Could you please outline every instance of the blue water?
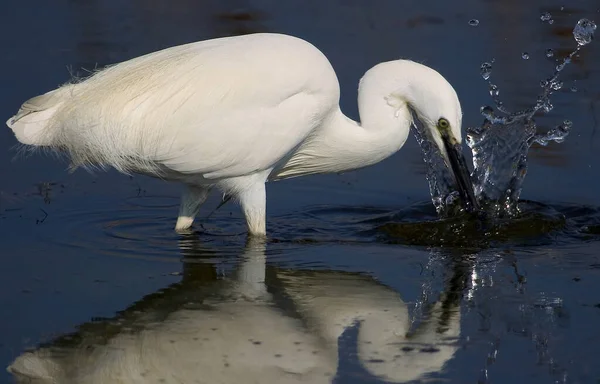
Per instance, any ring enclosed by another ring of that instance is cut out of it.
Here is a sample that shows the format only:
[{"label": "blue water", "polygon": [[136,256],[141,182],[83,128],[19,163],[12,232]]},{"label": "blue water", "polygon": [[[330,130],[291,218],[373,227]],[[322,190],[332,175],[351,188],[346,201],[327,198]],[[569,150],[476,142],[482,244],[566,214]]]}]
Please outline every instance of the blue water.
[{"label": "blue water", "polygon": [[[541,202],[568,218],[568,225],[544,234],[533,220],[530,238],[457,247],[439,239],[449,233],[410,225],[401,228],[404,241],[380,231],[382,224],[433,219],[422,203],[430,199],[420,149],[412,137],[399,153],[373,167],[340,175],[306,177],[268,185],[268,228],[271,238],[265,249],[266,287],[273,297],[263,304],[276,310],[276,319],[299,319],[295,329],[310,338],[322,332],[307,321],[320,311],[304,312],[298,292],[336,304],[336,297],[349,297],[348,306],[365,304],[336,285],[338,272],[360,273],[355,283],[376,306],[388,288],[402,299],[415,326],[429,319],[425,307],[445,293],[447,305],[460,311],[460,334],[451,342],[459,348],[430,376],[454,383],[551,383],[594,383],[600,379],[597,357],[600,352],[600,250],[597,230],[600,189],[597,168],[600,73],[598,44],[590,44],[561,75],[565,86],[553,96],[554,111],[535,120],[541,129],[550,129],[568,118],[574,124],[565,143],[533,147],[521,198]],[[503,101],[512,111],[529,107],[539,92],[539,83],[573,47],[572,28],[579,18],[597,18],[598,6],[584,0],[567,2],[467,1],[453,2],[277,1],[65,1],[27,3],[9,0],[0,4],[3,22],[0,26],[1,61],[0,116],[10,117],[24,100],[58,86],[83,67],[91,69],[176,44],[225,35],[266,31],[292,34],[310,40],[330,58],[342,86],[342,109],[356,119],[356,89],[360,75],[378,62],[404,56],[437,68],[454,86],[462,102],[464,128],[481,124],[480,106],[491,103],[487,87],[480,74],[480,63],[494,58],[494,83],[500,87]],[[91,175],[81,171],[68,175],[65,164],[40,155],[14,160],[16,142],[8,128],[0,130],[0,309],[0,366],[6,367],[26,350],[39,348],[41,343],[58,346],[61,335],[73,332],[111,341],[128,330],[89,323],[95,319],[176,316],[182,308],[149,296],[171,285],[182,297],[203,297],[205,291],[218,297],[236,277],[235,271],[248,257],[243,221],[237,207],[228,204],[215,213],[192,239],[182,239],[172,231],[177,210],[179,186],[137,176],[132,178],[112,172]],[[339,339],[334,375],[323,380],[338,383],[381,383],[358,357],[357,342],[360,326],[348,326]],[[314,292],[305,272],[333,280],[331,291]],[[432,230],[432,240],[409,241],[424,230]],[[424,361],[439,352],[419,352],[414,361]],[[543,11],[552,13],[553,25],[539,20]],[[204,215],[220,202],[217,194],[207,204]],[[200,324],[206,318],[201,307],[192,319]],[[13,382],[10,374],[0,369],[0,382]],[[285,276],[298,274],[296,286],[285,283]],[[162,371],[167,383],[174,374],[167,367]],[[74,342],[65,344],[67,353],[74,353]],[[550,47],[555,57],[545,56]],[[268,363],[259,359],[255,366]]]}]

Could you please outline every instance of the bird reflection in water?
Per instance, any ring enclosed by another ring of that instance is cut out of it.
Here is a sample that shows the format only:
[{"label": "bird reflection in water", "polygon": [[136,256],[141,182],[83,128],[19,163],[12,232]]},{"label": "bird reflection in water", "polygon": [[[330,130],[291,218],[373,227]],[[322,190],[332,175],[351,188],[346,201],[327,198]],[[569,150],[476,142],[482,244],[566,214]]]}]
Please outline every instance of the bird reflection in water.
[{"label": "bird reflection in water", "polygon": [[332,383],[338,371],[340,337],[347,329],[356,328],[356,358],[369,375],[390,382],[404,382],[423,378],[440,371],[455,354],[460,333],[460,302],[469,275],[463,264],[456,262],[440,299],[428,306],[424,319],[411,331],[409,309],[397,292],[364,275],[335,271],[307,271],[284,269],[266,263],[266,245],[263,239],[249,239],[234,272],[228,277],[219,276],[210,251],[193,234],[182,238],[180,244],[185,260],[182,280],[137,302],[111,319],[83,323],[75,333],[61,337],[19,356],[8,369],[19,383],[241,383]]}]

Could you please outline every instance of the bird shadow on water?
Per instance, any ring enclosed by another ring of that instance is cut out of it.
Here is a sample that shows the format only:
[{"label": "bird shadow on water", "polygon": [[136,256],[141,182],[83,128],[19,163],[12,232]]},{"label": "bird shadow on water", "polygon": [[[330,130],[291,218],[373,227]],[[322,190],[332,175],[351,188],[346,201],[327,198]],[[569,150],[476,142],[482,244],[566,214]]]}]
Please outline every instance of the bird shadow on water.
[{"label": "bird shadow on water", "polygon": [[399,293],[368,275],[335,269],[318,270],[284,267],[267,261],[267,241],[250,239],[235,258],[235,267],[228,273],[221,273],[212,246],[201,241],[196,234],[179,237],[178,244],[184,262],[180,281],[144,297],[110,318],[96,318],[77,327],[76,331],[43,343],[17,357],[8,370],[19,383],[24,382],[101,383],[142,379],[146,382],[209,382],[232,383],[249,382],[298,383],[302,382],[323,383],[404,382],[435,377],[458,352],[461,329],[461,301],[471,273],[471,264],[459,258],[448,259],[440,291],[421,302],[420,315],[416,315]]}]

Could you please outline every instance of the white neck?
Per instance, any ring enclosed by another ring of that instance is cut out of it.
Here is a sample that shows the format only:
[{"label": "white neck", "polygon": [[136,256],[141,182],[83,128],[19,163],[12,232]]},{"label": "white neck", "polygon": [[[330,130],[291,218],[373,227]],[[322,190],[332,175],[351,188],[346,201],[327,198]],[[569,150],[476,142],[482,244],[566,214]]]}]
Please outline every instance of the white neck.
[{"label": "white neck", "polygon": [[[323,123],[319,130],[285,165],[277,174],[276,178],[282,178],[321,173],[336,173],[353,170],[372,165],[385,159],[399,150],[407,140],[413,120],[411,109],[421,116],[419,107],[424,101],[435,99],[433,88],[420,76],[405,70],[396,62],[388,62],[377,65],[367,72],[360,82],[358,96],[358,105],[361,123],[357,123],[344,115],[338,106]],[[425,67],[411,62],[410,67],[418,66],[420,72]],[[426,71],[433,71],[427,67]]]},{"label": "white neck", "polygon": [[331,119],[323,128],[324,135],[318,139],[323,149],[324,160],[331,159],[329,172],[341,172],[357,169],[375,164],[387,158],[397,152],[405,143],[408,137],[412,123],[412,116],[407,103],[399,99],[391,98],[391,93],[384,88],[374,86],[369,82],[362,81],[359,89],[358,100],[359,113],[361,122],[358,123],[347,117],[339,110],[332,115]]}]

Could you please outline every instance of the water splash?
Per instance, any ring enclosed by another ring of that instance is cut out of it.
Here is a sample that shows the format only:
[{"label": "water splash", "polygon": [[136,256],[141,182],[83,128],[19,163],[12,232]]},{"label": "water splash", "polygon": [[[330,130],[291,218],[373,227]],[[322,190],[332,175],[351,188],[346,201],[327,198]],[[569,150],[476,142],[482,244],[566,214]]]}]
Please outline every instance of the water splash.
[{"label": "water splash", "polygon": [[[481,205],[487,207],[487,211],[495,216],[511,216],[518,213],[518,203],[522,185],[527,172],[527,156],[529,148],[535,143],[546,146],[551,141],[562,143],[568,135],[573,124],[568,120],[545,133],[538,133],[534,118],[537,113],[549,113],[553,108],[550,97],[554,92],[563,88],[563,83],[559,79],[559,74],[578,52],[583,47],[592,41],[596,25],[591,20],[581,19],[574,28],[573,35],[577,45],[574,51],[565,58],[556,66],[555,71],[551,77],[540,82],[542,91],[533,107],[517,112],[509,112],[499,99],[498,87],[489,80],[490,76],[485,78],[494,92],[489,92],[497,108],[485,106],[480,109],[485,121],[480,127],[468,129],[466,141],[472,152],[474,169],[472,176],[474,180],[475,194]],[[487,70],[491,75],[491,67]]]},{"label": "water splash", "polygon": [[[586,45],[592,41],[596,25],[591,20],[581,19],[574,28],[573,35],[578,47],[557,65],[552,76],[540,82],[541,92],[533,106],[522,111],[512,112],[508,110],[500,99],[500,89],[490,81],[494,60],[482,64],[480,68],[480,76],[488,82],[489,93],[496,107],[483,106],[480,111],[484,118],[482,126],[467,129],[466,141],[472,153],[474,169],[472,175],[476,197],[485,213],[492,217],[510,217],[519,213],[518,204],[522,186],[527,172],[527,156],[529,148],[535,143],[546,146],[551,141],[562,143],[571,131],[572,123],[568,120],[545,133],[538,133],[534,118],[537,113],[549,113],[553,108],[550,97],[553,93],[563,88],[563,84],[559,79],[559,74],[577,53]],[[415,124],[414,134],[421,148],[426,165],[428,183],[433,204],[440,217],[448,217],[463,211],[453,176],[446,165],[442,156],[430,137],[430,133],[414,118]],[[555,54],[552,50],[546,50],[546,56]]]},{"label": "water splash", "polygon": [[454,180],[453,176],[445,164],[445,161],[436,145],[430,136],[429,132],[420,122],[417,118],[413,118],[414,124],[413,132],[421,148],[426,166],[426,177],[428,181],[432,202],[439,216],[445,217],[450,215],[461,209],[460,204],[460,199],[458,191],[454,190]]}]

